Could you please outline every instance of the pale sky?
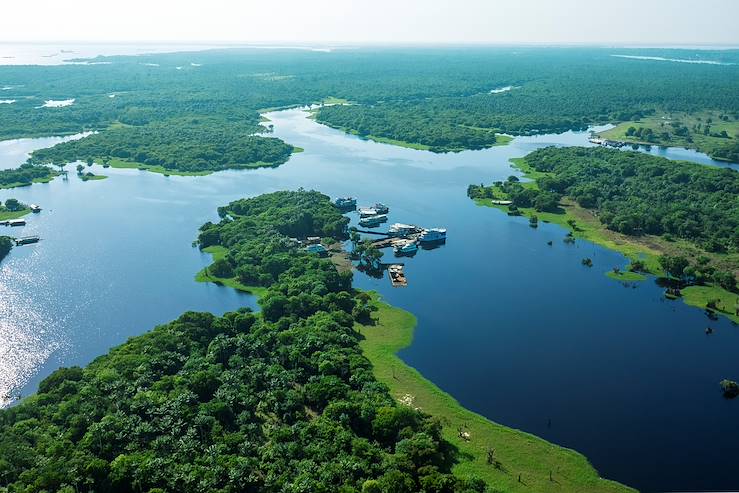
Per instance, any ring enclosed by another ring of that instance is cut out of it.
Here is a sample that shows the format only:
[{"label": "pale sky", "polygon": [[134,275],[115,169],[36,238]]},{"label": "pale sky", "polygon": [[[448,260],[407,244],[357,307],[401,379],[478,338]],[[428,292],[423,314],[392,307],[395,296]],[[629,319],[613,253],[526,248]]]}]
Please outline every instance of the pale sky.
[{"label": "pale sky", "polygon": [[739,45],[739,1],[731,0],[619,0],[604,2],[587,0],[206,0],[1,0],[0,5],[0,41],[200,42],[325,43],[580,43],[603,44],[694,44]]}]

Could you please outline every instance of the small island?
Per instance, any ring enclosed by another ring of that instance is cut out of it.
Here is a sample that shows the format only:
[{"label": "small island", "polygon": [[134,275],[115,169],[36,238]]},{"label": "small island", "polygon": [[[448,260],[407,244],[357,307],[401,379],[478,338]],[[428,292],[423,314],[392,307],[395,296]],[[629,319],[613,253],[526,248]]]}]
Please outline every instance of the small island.
[{"label": "small island", "polygon": [[48,183],[61,173],[47,166],[37,165],[26,163],[17,168],[0,170],[0,189],[28,186],[34,183]]}]

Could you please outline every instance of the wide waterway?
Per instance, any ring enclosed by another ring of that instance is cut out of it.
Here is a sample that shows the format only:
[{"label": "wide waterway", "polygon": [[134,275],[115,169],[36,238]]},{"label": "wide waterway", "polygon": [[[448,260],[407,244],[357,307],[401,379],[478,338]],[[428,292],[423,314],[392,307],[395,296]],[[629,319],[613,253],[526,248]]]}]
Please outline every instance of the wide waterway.
[{"label": "wide waterway", "polygon": [[[648,491],[736,488],[735,460],[739,455],[739,401],[723,400],[717,382],[739,376],[739,329],[725,319],[710,322],[700,310],[666,300],[653,281],[625,285],[605,277],[604,272],[627,263],[621,255],[582,241],[570,246],[562,242],[566,231],[549,223],[532,230],[525,218],[511,218],[497,210],[476,206],[465,194],[468,183],[487,183],[513,174],[507,160],[546,145],[587,145],[587,132],[517,138],[509,146],[441,155],[366,141],[314,123],[299,109],[269,114],[278,137],[305,150],[277,169],[222,172],[203,177],[170,177],[136,170],[92,169],[111,178],[83,183],[71,172],[69,179],[0,192],[0,197],[40,204],[45,211],[29,217],[26,228],[0,229],[0,234],[40,234],[40,244],[16,248],[0,265],[0,394],[32,393],[40,379],[61,365],[86,364],[112,346],[192,309],[219,313],[255,303],[253,297],[213,285],[195,283],[192,276],[210,260],[190,245],[202,223],[217,219],[216,208],[232,200],[281,189],[314,188],[332,196],[354,195],[365,205],[380,201],[391,206],[390,221],[449,228],[448,244],[405,260],[410,287],[393,290],[387,280],[355,275],[355,286],[380,291],[388,302],[415,313],[419,321],[414,342],[400,357],[467,407],[500,423],[528,431],[584,453],[604,476]],[[593,258],[593,268],[581,266],[582,257]],[[7,142],[0,150],[22,154]],[[711,336],[704,334],[708,324],[715,329]],[[25,153],[34,146],[23,140]]]}]

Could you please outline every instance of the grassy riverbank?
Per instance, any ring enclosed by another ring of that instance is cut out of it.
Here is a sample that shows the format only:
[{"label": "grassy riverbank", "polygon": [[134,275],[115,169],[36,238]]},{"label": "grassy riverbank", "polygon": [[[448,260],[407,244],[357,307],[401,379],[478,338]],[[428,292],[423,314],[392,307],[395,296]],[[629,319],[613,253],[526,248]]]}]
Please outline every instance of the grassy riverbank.
[{"label": "grassy riverbank", "polygon": [[[630,236],[607,229],[600,221],[593,211],[582,207],[572,200],[566,197],[560,201],[560,209],[557,213],[537,211],[533,208],[518,208],[522,216],[527,217],[537,216],[540,221],[556,224],[571,232],[573,238],[586,240],[623,254],[632,262],[638,260],[643,263],[645,273],[657,276],[666,276],[658,260],[661,255],[679,255],[691,258],[702,256],[710,258],[713,264],[722,268],[731,269],[737,264],[737,254],[718,254],[708,252],[685,240],[675,239],[669,241],[663,237],[652,235]],[[718,312],[739,323],[739,317],[733,312],[739,296],[716,285],[706,286],[692,286],[683,290],[682,300],[687,304],[700,308],[706,308],[708,302],[712,300],[717,301]],[[524,158],[511,159],[512,167],[521,171],[524,178],[530,180],[521,184],[525,187],[537,188],[535,180],[550,175],[533,169],[527,164]],[[507,195],[497,186],[493,186],[494,198],[474,199],[478,205],[496,208],[507,213],[508,205],[498,205],[494,201],[508,199]],[[621,281],[638,281],[646,279],[642,274],[631,272],[627,269],[618,274],[611,271],[606,273],[610,278]]]},{"label": "grassy riverbank", "polygon": [[0,208],[0,221],[4,221],[16,219],[20,218],[30,213],[31,209],[27,207],[19,211],[9,211],[4,208]]},{"label": "grassy riverbank", "polygon": [[[637,120],[622,122],[611,129],[599,133],[600,137],[611,140],[647,145],[655,145],[681,147],[693,149],[703,152],[718,160],[727,160],[723,156],[722,149],[729,146],[739,138],[739,120],[715,111],[703,111],[695,113],[660,113]],[[641,129],[640,135],[629,134],[629,128],[637,130]],[[648,128],[649,135],[645,138],[644,133]],[[704,133],[708,126],[708,133]]]},{"label": "grassy riverbank", "polygon": [[[196,274],[195,279],[198,282],[210,282],[222,286],[228,287],[250,294],[260,297],[266,292],[267,288],[256,286],[248,286],[241,283],[235,276],[231,278],[221,278],[210,274],[208,266]],[[213,262],[224,258],[227,253],[227,248],[220,246],[210,246],[203,249],[202,251],[211,255]]]},{"label": "grassy riverbank", "polygon": [[[557,491],[599,493],[629,492],[633,490],[617,483],[601,479],[585,457],[574,451],[554,445],[532,435],[494,423],[479,415],[465,409],[455,400],[402,361],[395,353],[411,344],[416,324],[416,318],[410,313],[383,303],[376,293],[371,293],[372,303],[377,309],[372,315],[376,323],[369,325],[355,324],[356,329],[364,336],[359,347],[372,364],[373,373],[378,380],[388,386],[394,398],[439,418],[443,424],[443,437],[458,448],[457,462],[453,468],[454,473],[464,477],[474,476],[484,479],[492,491],[521,492],[552,492]],[[244,286],[234,279],[217,278],[204,269],[195,278],[201,282],[214,282],[260,296],[266,294],[266,289]],[[220,246],[212,246],[202,250],[212,255],[214,261],[222,259],[228,250]],[[487,464],[487,450],[494,447],[496,460],[500,462],[500,468]],[[460,426],[471,435],[469,441],[462,440],[456,431]]]},{"label": "grassy riverbank", "polygon": [[[410,313],[383,303],[377,294],[373,294],[373,302],[378,309],[374,314],[377,322],[373,325],[356,325],[364,338],[360,343],[363,353],[372,363],[375,377],[390,388],[391,394],[401,402],[411,405],[441,419],[444,437],[459,449],[459,460],[452,470],[463,477],[473,475],[484,479],[492,491],[521,492],[566,492],[570,493],[625,492],[634,490],[614,482],[602,479],[584,456],[572,450],[557,446],[527,433],[497,424],[464,408],[451,396],[444,392],[399,358],[397,352],[411,344],[416,324],[416,318]],[[487,464],[487,448],[495,448],[495,457],[500,463],[500,468]],[[457,431],[460,426],[471,436],[468,442],[460,438]]]}]

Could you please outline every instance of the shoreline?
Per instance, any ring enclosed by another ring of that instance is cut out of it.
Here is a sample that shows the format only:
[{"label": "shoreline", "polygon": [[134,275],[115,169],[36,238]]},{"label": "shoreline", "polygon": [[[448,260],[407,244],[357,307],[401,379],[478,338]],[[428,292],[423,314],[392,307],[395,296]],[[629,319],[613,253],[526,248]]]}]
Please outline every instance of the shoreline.
[{"label": "shoreline", "polygon": [[[376,292],[370,292],[373,305],[377,307],[373,315],[374,325],[355,325],[364,339],[359,342],[362,353],[370,360],[376,379],[389,387],[391,394],[399,403],[416,407],[441,420],[443,437],[459,449],[459,459],[451,470],[461,476],[476,476],[484,479],[490,489],[500,488],[508,492],[536,492],[565,491],[573,493],[622,492],[636,492],[632,488],[601,477],[585,456],[574,450],[554,444],[532,434],[496,423],[464,407],[455,399],[402,360],[396,353],[412,343],[417,324],[416,317],[411,313],[383,302]],[[500,468],[487,463],[487,448],[495,449],[495,459],[500,462]],[[470,437],[463,441],[457,430],[461,427]],[[522,483],[517,482],[520,473]]]},{"label": "shoreline", "polygon": [[[459,450],[458,459],[452,468],[453,473],[466,477],[478,477],[484,480],[489,488],[501,487],[510,492],[560,492],[564,486],[570,493],[632,493],[638,490],[601,477],[585,456],[574,450],[554,444],[532,434],[496,423],[465,408],[449,394],[443,391],[414,368],[401,360],[397,353],[412,343],[417,324],[417,318],[411,313],[383,302],[377,292],[368,292],[373,306],[377,308],[372,317],[375,323],[367,325],[356,323],[355,328],[362,337],[359,346],[363,354],[371,363],[375,378],[390,389],[390,393],[399,404],[416,407],[441,420],[443,437]],[[268,288],[245,286],[234,278],[219,278],[208,273],[207,267],[195,275],[196,282],[210,282],[261,297]],[[211,255],[213,262],[225,256],[227,249],[221,246],[210,246],[201,251]],[[487,463],[487,449],[493,447],[499,467]],[[470,436],[468,441],[461,439],[457,430],[461,426]],[[517,482],[520,473],[522,483]]]},{"label": "shoreline", "polygon": [[[606,229],[591,211],[580,206],[566,197],[560,202],[562,213],[539,212],[532,208],[519,208],[522,217],[529,218],[535,215],[540,221],[555,224],[570,232],[574,238],[588,241],[621,254],[631,262],[639,260],[645,263],[645,272],[631,272],[628,267],[619,274],[609,271],[604,274],[608,277],[618,281],[638,282],[649,278],[643,274],[659,277],[666,275],[658,261],[659,256],[665,253],[673,253],[671,250],[683,248],[686,255],[698,252],[697,247],[679,239],[672,245],[665,246],[666,241],[658,236],[632,237]],[[722,315],[735,323],[739,323],[739,316],[730,311],[739,301],[739,294],[733,293],[715,285],[693,285],[682,289],[681,299],[686,305],[706,310],[708,299],[717,299],[721,309],[714,309],[715,313]],[[527,164],[524,157],[510,159],[512,169],[521,171],[523,177],[531,181],[521,182],[525,186],[536,187],[535,179],[546,174],[532,169]],[[494,208],[507,214],[508,206],[492,203],[498,199],[506,199],[503,195],[498,196],[501,192],[493,186],[497,196],[491,199],[473,199],[477,205]],[[575,221],[573,227],[568,221]]]}]

